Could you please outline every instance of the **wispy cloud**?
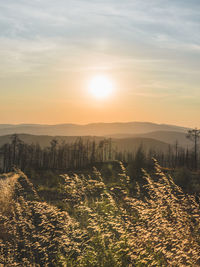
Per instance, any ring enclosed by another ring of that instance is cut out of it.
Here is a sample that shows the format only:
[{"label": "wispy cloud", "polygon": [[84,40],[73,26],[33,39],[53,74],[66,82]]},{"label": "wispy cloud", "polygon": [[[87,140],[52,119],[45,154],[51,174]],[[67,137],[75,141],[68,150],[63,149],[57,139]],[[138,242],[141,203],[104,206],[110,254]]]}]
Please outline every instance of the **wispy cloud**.
[{"label": "wispy cloud", "polygon": [[151,0],[126,0],[122,1],[116,0],[71,0],[67,1],[63,0],[56,1],[52,0],[35,0],[31,1],[23,0],[9,0],[0,2],[0,76],[7,76],[17,74],[43,75],[48,71],[68,71],[76,69],[82,70],[91,69],[128,69],[137,72],[151,74],[156,82],[174,84],[175,76],[181,80],[182,86],[187,86],[191,83],[193,88],[199,80],[197,70],[200,66],[200,38],[199,34],[200,22],[200,0]]}]

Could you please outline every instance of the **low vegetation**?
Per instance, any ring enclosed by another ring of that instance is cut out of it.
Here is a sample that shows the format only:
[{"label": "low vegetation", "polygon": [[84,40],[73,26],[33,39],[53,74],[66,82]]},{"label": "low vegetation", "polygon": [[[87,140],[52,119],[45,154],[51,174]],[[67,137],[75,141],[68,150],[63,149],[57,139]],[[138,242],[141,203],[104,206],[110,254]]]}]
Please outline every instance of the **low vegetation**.
[{"label": "low vegetation", "polygon": [[[107,181],[95,167],[92,173],[85,175],[77,174],[53,175],[48,179],[40,180],[38,176],[30,181],[25,174],[18,170],[5,176],[1,176],[0,217],[0,263],[6,266],[118,266],[200,266],[200,211],[197,197],[184,193],[180,187],[176,185],[171,177],[163,173],[159,165],[155,161],[155,172],[150,175],[143,170],[143,183],[135,182],[134,188],[130,190],[130,179],[123,165],[118,161],[118,173],[112,183]],[[35,183],[34,187],[31,181]]]}]

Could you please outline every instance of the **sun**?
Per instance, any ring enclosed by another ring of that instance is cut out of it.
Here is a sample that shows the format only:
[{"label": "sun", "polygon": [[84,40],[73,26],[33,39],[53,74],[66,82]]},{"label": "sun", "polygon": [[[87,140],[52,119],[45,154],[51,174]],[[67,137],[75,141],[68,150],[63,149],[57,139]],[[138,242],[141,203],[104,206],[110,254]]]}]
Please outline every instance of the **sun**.
[{"label": "sun", "polygon": [[98,76],[94,76],[89,82],[89,90],[93,97],[94,97],[97,99],[103,99],[107,98],[112,94],[113,90],[113,84],[112,80],[107,77],[108,76],[100,75],[96,75]]}]

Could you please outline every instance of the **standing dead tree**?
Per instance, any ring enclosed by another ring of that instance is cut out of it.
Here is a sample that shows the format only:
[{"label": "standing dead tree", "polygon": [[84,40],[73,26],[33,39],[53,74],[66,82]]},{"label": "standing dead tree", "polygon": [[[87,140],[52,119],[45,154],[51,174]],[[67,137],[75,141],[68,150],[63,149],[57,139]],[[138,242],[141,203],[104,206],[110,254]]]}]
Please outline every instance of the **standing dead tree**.
[{"label": "standing dead tree", "polygon": [[196,129],[189,130],[186,136],[189,139],[194,143],[194,167],[196,171],[198,167],[198,141],[200,138],[200,129],[194,128]]}]

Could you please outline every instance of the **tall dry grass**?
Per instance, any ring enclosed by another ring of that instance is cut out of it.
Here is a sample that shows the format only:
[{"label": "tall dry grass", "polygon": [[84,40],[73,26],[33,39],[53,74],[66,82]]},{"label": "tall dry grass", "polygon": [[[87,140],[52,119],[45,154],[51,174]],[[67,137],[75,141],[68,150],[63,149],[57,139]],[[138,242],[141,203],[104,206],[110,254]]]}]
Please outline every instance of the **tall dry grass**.
[{"label": "tall dry grass", "polygon": [[174,183],[172,178],[163,174],[160,167],[155,161],[155,173],[151,176],[144,171],[145,185],[141,187],[137,184],[137,193],[132,197],[129,191],[130,178],[126,175],[126,170],[120,162],[121,170],[118,176],[118,185],[111,187],[104,183],[101,175],[96,168],[90,176],[78,175],[63,175],[63,201],[66,211],[61,211],[54,206],[40,200],[33,186],[25,175],[20,172],[1,181],[1,192],[0,221],[0,263],[6,266],[127,266],[200,266],[200,212],[199,205],[195,200],[194,196],[187,195]]}]

